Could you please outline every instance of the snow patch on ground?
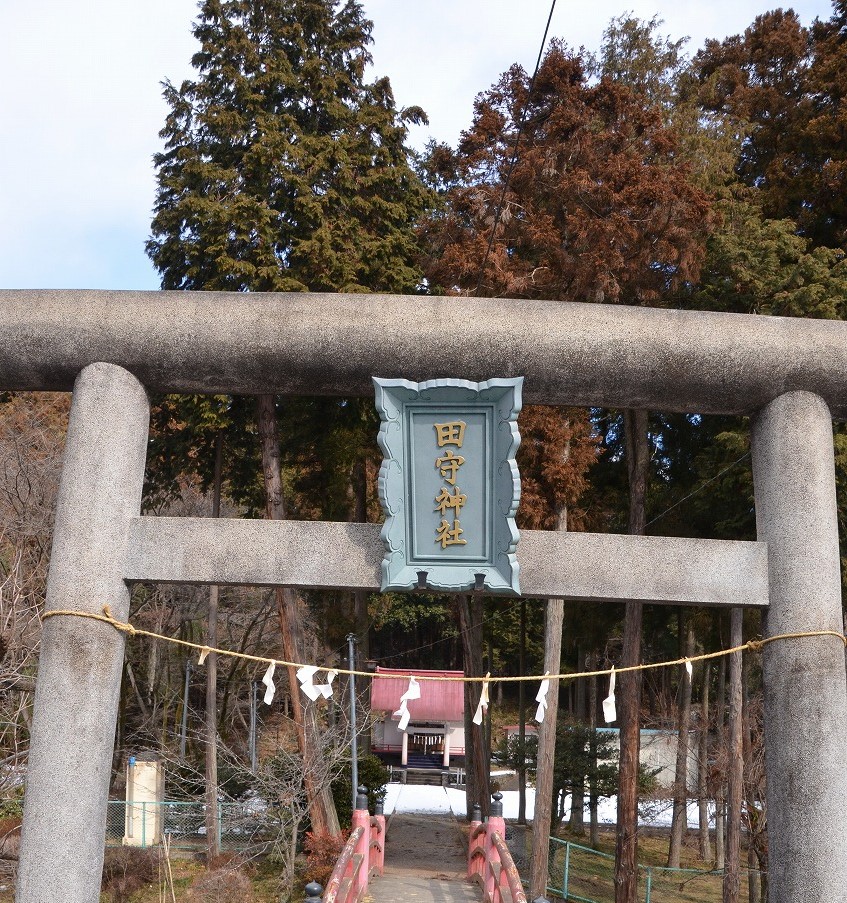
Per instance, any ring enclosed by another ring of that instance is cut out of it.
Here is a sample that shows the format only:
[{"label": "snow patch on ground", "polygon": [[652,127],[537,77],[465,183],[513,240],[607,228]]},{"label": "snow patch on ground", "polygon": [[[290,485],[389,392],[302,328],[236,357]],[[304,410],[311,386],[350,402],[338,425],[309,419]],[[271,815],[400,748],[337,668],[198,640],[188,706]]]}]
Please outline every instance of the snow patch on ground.
[{"label": "snow patch on ground", "polygon": [[[406,785],[391,782],[387,787],[384,809],[386,816],[395,812],[425,814],[451,814],[462,817],[466,814],[466,793],[453,787]],[[638,823],[645,827],[671,827],[673,802],[662,800],[643,806],[644,812]],[[598,818],[601,825],[615,824],[617,816],[617,798],[613,797],[598,801]],[[504,791],[503,798],[504,818],[516,820],[518,813],[518,791]],[[689,827],[696,828],[698,824],[698,803],[689,801],[687,814]],[[526,817],[532,819],[534,812],[535,788],[526,788]],[[710,803],[709,813],[710,823],[714,823],[714,810]],[[567,798],[566,809],[570,810],[570,799]]]}]

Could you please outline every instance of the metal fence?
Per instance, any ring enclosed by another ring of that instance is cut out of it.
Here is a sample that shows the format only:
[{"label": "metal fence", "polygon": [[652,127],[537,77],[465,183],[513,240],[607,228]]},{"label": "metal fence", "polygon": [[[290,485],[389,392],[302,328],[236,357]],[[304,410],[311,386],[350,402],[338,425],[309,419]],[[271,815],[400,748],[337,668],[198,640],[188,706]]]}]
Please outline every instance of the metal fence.
[{"label": "metal fence", "polygon": [[[582,903],[614,903],[614,856],[564,840],[551,837],[547,892],[567,901]],[[723,870],[672,869],[663,867],[638,865],[638,903],[722,903]],[[742,870],[742,882],[762,879],[759,872]]]},{"label": "metal fence", "polygon": [[[109,801],[107,811],[106,846],[134,845],[143,848],[160,845],[167,836],[171,849],[202,850],[206,845],[205,803],[193,801],[136,802]],[[259,809],[255,805],[232,802],[218,802],[218,816],[219,844],[221,850],[269,849],[275,842],[284,828],[284,812],[271,809]]]}]

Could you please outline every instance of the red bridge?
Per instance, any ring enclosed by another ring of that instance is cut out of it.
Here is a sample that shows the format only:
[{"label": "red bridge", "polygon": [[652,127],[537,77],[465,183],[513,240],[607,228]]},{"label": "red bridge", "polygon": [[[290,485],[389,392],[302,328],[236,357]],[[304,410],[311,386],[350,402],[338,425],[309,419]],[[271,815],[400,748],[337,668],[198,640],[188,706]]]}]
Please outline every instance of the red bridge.
[{"label": "red bridge", "polygon": [[306,886],[306,903],[405,903],[411,899],[424,903],[527,903],[521,880],[505,841],[505,825],[500,794],[494,794],[490,818],[482,822],[477,806],[467,839],[453,817],[394,814],[388,826],[381,810],[371,817],[364,788],[360,788],[350,836],[325,889],[313,883]]}]

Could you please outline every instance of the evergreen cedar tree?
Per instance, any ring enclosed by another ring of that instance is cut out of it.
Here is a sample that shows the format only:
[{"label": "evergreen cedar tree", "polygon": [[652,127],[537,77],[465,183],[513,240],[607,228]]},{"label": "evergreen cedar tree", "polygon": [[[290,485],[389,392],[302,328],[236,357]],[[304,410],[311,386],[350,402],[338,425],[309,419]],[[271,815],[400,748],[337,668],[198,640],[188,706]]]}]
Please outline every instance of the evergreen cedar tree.
[{"label": "evergreen cedar tree", "polygon": [[[372,27],[354,0],[338,5],[330,0],[203,0],[193,32],[201,47],[191,60],[198,76],[178,86],[166,82],[163,93],[170,108],[162,133],[165,149],[155,157],[158,191],[147,252],[160,274],[163,289],[254,291],[413,292],[420,279],[414,263],[416,244],[413,226],[428,203],[429,193],[411,168],[405,142],[408,123],[425,120],[421,109],[396,110],[389,80],[364,81]],[[169,430],[178,432],[198,422],[208,436],[192,446],[198,470],[208,465],[211,435],[226,430],[226,460],[244,457],[243,450],[261,448],[266,517],[284,518],[277,402],[269,395],[254,400],[252,425],[238,410],[244,401],[219,404],[193,399],[165,403],[158,419],[160,448],[169,443]],[[318,754],[318,726],[312,709],[302,710],[297,692],[292,696],[313,830],[338,831],[337,816],[326,788],[315,786],[310,758]],[[284,656],[291,661],[305,661],[299,602],[289,590],[277,592]],[[165,468],[165,493],[174,491],[173,468]],[[167,465],[168,451],[159,456]]]},{"label": "evergreen cedar tree", "polygon": [[[426,121],[419,107],[396,111],[388,79],[364,82],[371,28],[357,3],[334,4],[325,0],[289,0],[285,3],[204,1],[194,32],[202,47],[192,60],[199,77],[176,86],[166,82],[164,94],[171,109],[161,134],[166,149],[155,157],[159,190],[147,251],[161,275],[163,289],[279,291],[413,292],[419,283],[414,225],[431,202],[431,194],[414,172],[404,145],[408,123]],[[253,513],[264,505],[250,462],[259,451],[250,399],[191,400],[167,399],[154,414],[154,464],[147,487],[156,501],[179,491],[178,460],[188,459],[208,484],[214,433],[226,429],[225,471],[231,496]],[[290,404],[282,417],[298,429],[297,444],[285,443],[304,479],[297,509],[337,517],[350,497],[349,486],[340,486],[337,474],[366,469],[361,460],[377,458],[375,415],[352,403],[339,410],[336,403],[316,399]],[[339,468],[328,474],[330,456]]]},{"label": "evergreen cedar tree", "polygon": [[[396,110],[388,80],[364,81],[372,28],[358,3],[335,4],[326,0],[289,0],[283,2],[205,0],[193,32],[202,46],[191,60],[199,75],[176,86],[167,82],[163,92],[171,110],[161,133],[166,149],[155,157],[159,190],[147,248],[165,289],[276,291],[414,292],[420,281],[413,227],[432,200],[430,193],[412,169],[405,143],[408,123],[426,121],[420,108]],[[208,486],[214,437],[220,428],[226,431],[225,473],[229,494],[253,514],[265,507],[253,462],[259,452],[251,399],[165,399],[153,414],[153,465],[147,485],[151,505],[179,492],[179,461],[196,470]],[[295,509],[308,516],[349,517],[349,484],[342,475],[374,469],[362,462],[377,457],[375,415],[354,402],[344,406],[314,398],[286,406],[283,427],[297,428],[297,442],[285,444],[299,470]]]},{"label": "evergreen cedar tree", "polygon": [[430,284],[448,291],[470,292],[476,288],[522,111],[524,123],[519,156],[506,193],[503,212],[478,293],[484,296],[658,304],[683,283],[696,280],[704,255],[704,241],[710,221],[708,197],[692,184],[687,165],[679,160],[677,135],[663,124],[660,111],[627,85],[604,78],[597,84],[589,84],[584,62],[554,41],[539,70],[532,96],[527,102],[529,78],[520,66],[513,66],[494,87],[476,99],[473,125],[463,135],[456,153],[440,147],[430,165],[447,186],[445,210],[427,222],[422,230],[427,256],[425,268]]},{"label": "evergreen cedar tree", "polygon": [[[648,305],[668,303],[673,293],[698,280],[712,218],[709,197],[693,183],[689,166],[682,161],[677,133],[664,122],[665,109],[632,85],[605,77],[590,85],[584,60],[554,40],[540,67],[530,96],[528,75],[514,65],[491,90],[477,98],[473,124],[463,136],[456,153],[437,147],[431,156],[431,172],[445,187],[445,208],[425,224],[421,233],[429,255],[425,271],[431,285],[449,291],[532,299],[573,300]],[[621,763],[615,883],[620,900],[635,900],[636,868],[639,680],[628,677],[621,681]],[[644,533],[648,466],[647,413],[625,412],[630,504],[629,533]],[[624,623],[622,664],[635,664],[640,658],[641,604],[629,603]],[[504,196],[502,216],[495,226],[495,213],[521,126],[521,148]],[[541,893],[545,869],[533,866],[532,889]],[[479,272],[490,242],[492,252],[483,271]],[[575,415],[587,428],[585,413]]]},{"label": "evergreen cedar tree", "polygon": [[147,251],[162,277],[162,288],[248,291],[413,291],[420,278],[413,264],[415,241],[412,227],[427,204],[427,192],[409,164],[405,141],[408,123],[426,119],[419,108],[397,111],[388,79],[364,81],[372,30],[359,4],[350,0],[337,8],[327,0],[203,0],[194,33],[202,47],[191,60],[199,76],[176,86],[167,81],[163,92],[170,109],[162,135],[166,149],[155,157],[158,193]]},{"label": "evergreen cedar tree", "polygon": [[803,28],[794,12],[778,10],[760,15],[744,33],[719,42],[710,40],[694,58],[693,67],[701,86],[699,100],[705,112],[729,117],[741,126],[745,136],[737,162],[737,172],[744,183],[754,188],[766,216],[775,219],[789,218],[794,221],[800,234],[815,244],[844,250],[847,245],[847,144],[844,139],[847,122],[847,64],[847,2],[836,0],[829,21],[816,20],[810,29]]},{"label": "evergreen cedar tree", "polygon": [[[681,158],[678,135],[664,120],[666,93],[650,71],[630,83],[606,77],[591,85],[586,61],[555,40],[544,58],[528,101],[529,76],[516,65],[476,101],[473,123],[455,151],[443,145],[431,148],[427,163],[430,179],[441,187],[441,207],[422,222],[423,266],[432,292],[470,293],[496,296],[659,305],[696,280],[705,257],[706,239],[712,224],[709,197],[695,185],[688,165]],[[519,521],[523,527],[553,528],[558,510],[575,504],[585,486],[587,469],[597,453],[585,413],[529,407],[521,415],[523,443],[519,456],[524,486]],[[524,122],[519,153],[485,270],[479,276],[522,117]],[[676,59],[676,45],[656,52],[656,65],[664,70]],[[569,527],[584,527],[582,513],[574,510]],[[546,445],[553,453],[537,455],[537,449]],[[618,22],[622,36],[627,23]]]}]

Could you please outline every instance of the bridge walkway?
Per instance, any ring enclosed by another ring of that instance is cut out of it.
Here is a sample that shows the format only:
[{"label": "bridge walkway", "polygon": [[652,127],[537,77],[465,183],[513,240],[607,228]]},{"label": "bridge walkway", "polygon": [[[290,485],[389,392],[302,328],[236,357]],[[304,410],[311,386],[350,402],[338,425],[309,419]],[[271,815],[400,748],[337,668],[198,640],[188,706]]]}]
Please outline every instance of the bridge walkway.
[{"label": "bridge walkway", "polygon": [[481,889],[474,883],[467,881],[467,841],[456,818],[452,814],[422,815],[395,813],[388,822],[384,876],[372,878],[365,899],[366,903],[477,903],[482,899]]}]

